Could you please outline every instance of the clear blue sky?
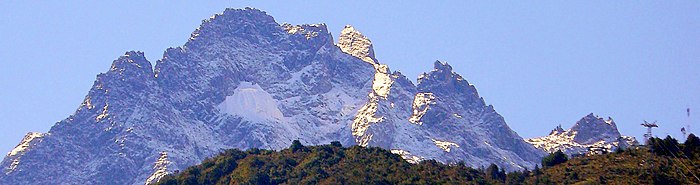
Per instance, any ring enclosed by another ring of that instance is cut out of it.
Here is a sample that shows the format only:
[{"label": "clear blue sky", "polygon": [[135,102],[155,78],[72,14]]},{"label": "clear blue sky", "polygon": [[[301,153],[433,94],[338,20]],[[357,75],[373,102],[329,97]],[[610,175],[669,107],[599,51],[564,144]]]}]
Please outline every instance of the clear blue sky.
[{"label": "clear blue sky", "polygon": [[680,136],[680,128],[686,123],[685,108],[694,109],[693,131],[700,131],[700,62],[700,1],[566,1],[522,1],[483,3],[460,1],[438,3],[372,3],[368,1],[252,2],[248,1],[199,3],[178,1],[148,1],[67,3],[63,1],[19,2],[2,1],[0,5],[0,125],[0,151],[6,152],[16,145],[25,133],[32,131],[47,132],[53,124],[73,113],[89,90],[97,74],[108,70],[112,61],[128,50],[143,50],[151,63],[159,59],[166,48],[182,45],[202,20],[229,7],[240,8],[251,6],[268,12],[280,23],[326,23],[336,37],[345,24],[351,24],[373,40],[378,60],[414,79],[421,72],[430,70],[435,60],[448,61],[455,70],[474,84],[487,103],[492,104],[514,130],[525,138],[544,135],[560,123],[567,128],[589,112],[615,119],[622,133],[635,136],[639,139],[645,130],[638,124],[645,120],[658,120],[661,126],[655,134]]}]

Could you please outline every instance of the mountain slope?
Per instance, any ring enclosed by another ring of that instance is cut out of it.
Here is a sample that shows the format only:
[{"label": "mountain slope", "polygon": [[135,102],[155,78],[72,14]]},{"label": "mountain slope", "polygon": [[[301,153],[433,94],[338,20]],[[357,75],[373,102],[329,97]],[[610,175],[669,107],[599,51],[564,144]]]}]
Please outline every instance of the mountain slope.
[{"label": "mountain slope", "polygon": [[415,159],[435,159],[442,162],[466,161],[471,167],[496,163],[510,170],[532,168],[543,154],[527,143],[508,127],[492,106],[487,106],[477,94],[476,89],[444,63],[436,62],[434,70],[421,77],[417,86],[399,72],[392,72],[375,58],[370,40],[350,26],[346,27],[336,46],[325,24],[294,25],[277,23],[272,17],[258,9],[229,9],[204,21],[182,47],[168,48],[153,68],[142,52],[131,51],[118,58],[107,72],[100,74],[83,102],[73,115],[57,123],[45,134],[31,134],[0,163],[4,169],[0,176],[0,184],[140,184],[153,182],[165,175],[197,163],[225,149],[234,148],[244,149],[259,148],[278,150],[288,146],[295,139],[309,146],[339,141],[344,145],[376,146],[389,149]]},{"label": "mountain slope", "polygon": [[543,168],[539,175],[529,177],[527,184],[572,184],[699,184],[700,180],[696,176],[700,168],[697,164],[700,164],[700,158],[674,157],[655,154],[647,148],[630,148],[623,151],[602,155],[594,155],[574,158],[564,163],[547,168]]},{"label": "mountain slope", "polygon": [[374,147],[360,147],[356,146],[345,148],[338,143],[306,147],[295,141],[287,150],[275,151],[253,149],[245,151],[231,149],[204,161],[200,164],[186,169],[179,173],[170,175],[160,180],[158,184],[696,184],[700,182],[696,175],[699,168],[695,165],[700,161],[700,139],[691,134],[683,145],[670,137],[663,139],[653,138],[649,148],[631,148],[607,154],[585,156],[566,159],[556,163],[549,163],[545,167],[507,173],[494,164],[484,168],[475,169],[467,167],[462,163],[446,165],[431,160],[412,165],[386,150]]},{"label": "mountain slope", "polygon": [[589,148],[603,148],[609,151],[613,151],[620,147],[625,148],[634,145],[639,145],[634,137],[624,136],[620,134],[614,121],[610,117],[606,120],[591,113],[577,121],[575,125],[571,128],[567,130],[563,130],[559,125],[547,136],[528,139],[526,141],[530,143],[537,148],[544,150],[546,152],[551,153],[560,150],[568,155],[582,155],[588,153]]},{"label": "mountain slope", "polygon": [[158,184],[446,184],[463,184],[473,180],[470,184],[476,184],[478,180],[484,182],[483,175],[476,170],[460,165],[450,166],[431,161],[413,165],[401,159],[401,157],[381,148],[354,146],[346,149],[339,145],[331,145],[309,146],[293,145],[292,147],[280,151],[256,150],[241,151],[235,149],[226,151],[221,154],[206,160],[200,165],[187,168],[180,173],[161,179]]}]

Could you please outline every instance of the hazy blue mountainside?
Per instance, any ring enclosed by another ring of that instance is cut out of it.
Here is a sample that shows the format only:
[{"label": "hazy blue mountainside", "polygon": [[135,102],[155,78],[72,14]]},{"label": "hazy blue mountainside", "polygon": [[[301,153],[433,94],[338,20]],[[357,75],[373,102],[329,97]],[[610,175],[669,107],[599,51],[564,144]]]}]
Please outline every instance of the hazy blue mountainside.
[{"label": "hazy blue mountainside", "polygon": [[526,142],[507,126],[503,118],[477,94],[476,89],[446,63],[434,62],[434,69],[420,76],[416,84],[377,60],[370,40],[351,26],[346,26],[335,43],[325,24],[294,25],[277,23],[272,17],[258,9],[229,9],[204,21],[183,46],[167,49],[154,68],[142,52],[130,51],[116,59],[108,71],[98,75],[96,81],[75,113],[54,125],[48,133],[30,133],[1,162],[0,184],[140,184],[154,182],[167,174],[198,163],[226,149],[235,148],[243,149],[258,148],[278,150],[285,148],[298,139],[305,145],[316,145],[339,141],[344,145],[375,146],[389,150],[412,162],[431,159],[447,163],[462,161],[473,167],[484,166],[494,163],[508,170],[533,169],[544,153]]}]

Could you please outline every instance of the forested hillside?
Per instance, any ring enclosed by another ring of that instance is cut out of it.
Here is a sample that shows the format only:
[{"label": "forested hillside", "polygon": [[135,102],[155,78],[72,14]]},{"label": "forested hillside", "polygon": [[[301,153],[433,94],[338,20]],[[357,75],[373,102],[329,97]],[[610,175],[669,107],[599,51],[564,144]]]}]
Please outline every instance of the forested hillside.
[{"label": "forested hillside", "polygon": [[279,151],[253,149],[242,151],[236,149],[228,150],[217,156],[206,160],[201,164],[162,178],[158,184],[700,184],[697,174],[700,170],[700,139],[691,134],[685,143],[681,144],[671,137],[663,139],[653,138],[649,146],[619,150],[609,154],[570,158],[560,152],[556,152],[544,158],[542,162],[543,168],[507,173],[495,165],[475,169],[468,167],[463,163],[449,164],[442,164],[432,160],[423,161],[418,164],[408,163],[399,156],[381,148],[356,146],[345,148],[335,141],[329,145],[313,146],[303,146],[296,140],[289,148]]},{"label": "forested hillside", "polygon": [[700,173],[700,139],[691,134],[685,144],[679,144],[676,139],[669,137],[664,139],[652,138],[648,147],[642,147],[635,149],[620,150],[609,154],[588,156],[575,158],[563,163],[542,169],[541,171],[529,176],[529,183],[536,182],[542,182],[546,184],[574,184],[578,183],[583,184],[700,184],[700,180],[697,175]]}]

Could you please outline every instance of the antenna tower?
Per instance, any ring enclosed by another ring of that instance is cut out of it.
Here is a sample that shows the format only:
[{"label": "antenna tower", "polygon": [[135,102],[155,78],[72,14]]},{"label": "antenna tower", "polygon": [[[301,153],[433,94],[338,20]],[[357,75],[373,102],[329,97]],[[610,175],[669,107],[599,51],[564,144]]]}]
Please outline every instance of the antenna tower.
[{"label": "antenna tower", "polygon": [[687,108],[687,126],[685,127],[687,132],[690,133],[692,133],[691,128],[691,123],[690,112],[691,112],[690,108]]},{"label": "antenna tower", "polygon": [[645,144],[649,144],[649,141],[652,136],[653,138],[652,132],[652,128],[654,127],[658,127],[658,126],[655,121],[651,123],[650,123],[645,120],[644,119],[644,123],[641,124],[642,126],[647,127],[647,131],[644,135],[645,140]]}]

